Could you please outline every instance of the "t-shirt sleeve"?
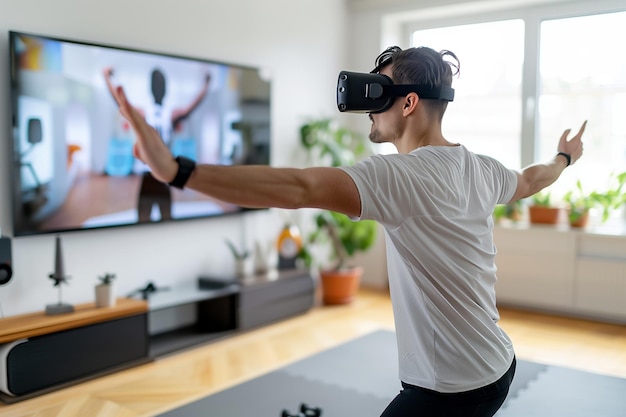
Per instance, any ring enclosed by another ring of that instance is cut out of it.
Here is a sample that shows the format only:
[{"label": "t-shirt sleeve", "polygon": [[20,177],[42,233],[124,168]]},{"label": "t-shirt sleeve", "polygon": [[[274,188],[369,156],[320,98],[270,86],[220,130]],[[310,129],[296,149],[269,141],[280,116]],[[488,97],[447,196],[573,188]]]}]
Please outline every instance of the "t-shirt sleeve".
[{"label": "t-shirt sleeve", "polygon": [[494,167],[493,171],[496,178],[496,183],[501,184],[500,191],[497,202],[499,204],[508,204],[516,193],[518,182],[518,175],[516,171],[511,169],[506,168],[503,164],[493,158]]},{"label": "t-shirt sleeve", "polygon": [[400,224],[406,217],[404,212],[411,209],[411,199],[408,192],[395,193],[394,188],[403,188],[402,184],[397,183],[397,176],[393,174],[393,167],[389,164],[379,155],[375,155],[352,166],[340,167],[353,179],[358,190],[361,202],[361,215],[354,220],[374,220],[386,226],[394,227]]}]

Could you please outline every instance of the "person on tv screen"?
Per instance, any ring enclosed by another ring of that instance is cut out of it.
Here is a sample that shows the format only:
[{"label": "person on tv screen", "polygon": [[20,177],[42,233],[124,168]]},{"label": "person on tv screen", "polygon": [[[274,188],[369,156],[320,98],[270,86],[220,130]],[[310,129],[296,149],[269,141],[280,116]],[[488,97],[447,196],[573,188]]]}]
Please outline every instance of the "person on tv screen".
[{"label": "person on tv screen", "polygon": [[[171,148],[173,132],[180,130],[182,123],[199,105],[207,94],[211,78],[210,74],[206,75],[203,86],[189,104],[180,108],[172,108],[164,104],[164,100],[166,93],[166,79],[164,73],[159,68],[154,68],[151,73],[150,82],[150,90],[154,100],[143,108],[138,110],[149,124],[158,132],[163,142]],[[152,208],[156,204],[159,208],[161,220],[170,220],[172,216],[171,211],[172,201],[170,189],[161,182],[155,179],[147,168],[143,166],[139,169],[143,172],[138,201],[138,219],[140,223],[150,221]],[[115,99],[115,87],[111,80],[115,70],[111,67],[105,67],[103,73],[107,87]]]},{"label": "person on tv screen", "polygon": [[[372,142],[394,144],[398,154],[374,155],[352,166],[341,167],[283,168],[264,166],[223,166],[200,164],[173,156],[158,134],[128,101],[120,87],[115,93],[122,115],[128,118],[138,137],[134,153],[149,166],[157,180],[179,187],[186,187],[241,206],[328,209],[345,214],[355,220],[370,219],[378,221],[385,229],[389,285],[393,309],[402,389],[382,413],[383,417],[410,416],[493,416],[504,402],[515,372],[515,353],[510,338],[498,325],[499,316],[495,294],[496,271],[492,213],[497,203],[510,203],[533,195],[557,180],[566,167],[575,163],[583,154],[582,138],[587,122],[570,138],[570,129],[565,130],[556,145],[555,156],[546,162],[533,164],[518,171],[507,168],[491,157],[475,154],[462,144],[442,136],[442,120],[451,96],[446,99],[423,98],[412,90],[403,91],[386,109],[369,112]],[[422,47],[405,49],[391,47],[378,56],[373,74],[384,74],[395,84],[449,89],[454,75],[458,74],[461,64],[454,53]]]}]

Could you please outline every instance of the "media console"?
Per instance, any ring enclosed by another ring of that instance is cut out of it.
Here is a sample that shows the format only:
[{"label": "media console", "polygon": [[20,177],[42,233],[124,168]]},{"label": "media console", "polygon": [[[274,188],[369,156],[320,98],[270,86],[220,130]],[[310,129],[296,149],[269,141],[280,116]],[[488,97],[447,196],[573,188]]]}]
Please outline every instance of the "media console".
[{"label": "media console", "polygon": [[226,336],[238,331],[247,330],[302,313],[312,308],[314,302],[315,284],[309,271],[293,269],[274,273],[249,276],[241,279],[204,276],[199,278],[197,282],[156,293],[149,297],[148,330],[150,341],[150,357],[157,357],[185,348]]},{"label": "media console", "polygon": [[147,301],[129,298],[120,298],[114,307],[98,308],[92,303],[76,306],[76,312],[48,317],[42,312],[0,319],[0,400],[7,403],[20,401],[99,376],[141,364],[171,353],[306,312],[314,306],[315,282],[307,270],[288,270],[272,274],[251,276],[241,279],[225,279],[218,277],[202,277],[197,281],[152,294]]}]

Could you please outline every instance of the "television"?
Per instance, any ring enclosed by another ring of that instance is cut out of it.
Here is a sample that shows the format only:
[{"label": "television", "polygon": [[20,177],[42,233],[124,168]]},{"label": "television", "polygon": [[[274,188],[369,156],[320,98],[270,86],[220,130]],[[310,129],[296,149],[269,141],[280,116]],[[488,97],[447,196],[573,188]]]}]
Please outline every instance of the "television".
[{"label": "television", "polygon": [[10,31],[10,82],[12,121],[12,166],[9,173],[13,177],[12,202],[14,236],[19,236],[103,228],[220,216],[242,212],[246,209],[219,201],[191,190],[174,189],[155,181],[144,164],[133,156],[134,137],[128,122],[121,116],[110,89],[122,84],[129,99],[142,113],[148,122],[158,130],[174,155],[182,155],[203,163],[228,165],[245,164],[270,164],[271,126],[271,81],[265,72],[258,68],[203,59]]}]

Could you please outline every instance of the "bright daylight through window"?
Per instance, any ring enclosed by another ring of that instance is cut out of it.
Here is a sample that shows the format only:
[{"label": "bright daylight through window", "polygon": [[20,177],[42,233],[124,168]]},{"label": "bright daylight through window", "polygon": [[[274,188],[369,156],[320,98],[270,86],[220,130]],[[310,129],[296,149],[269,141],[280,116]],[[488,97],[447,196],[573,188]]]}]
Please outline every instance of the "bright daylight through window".
[{"label": "bright daylight through window", "polygon": [[[547,160],[556,153],[557,140],[564,129],[569,128],[576,132],[585,119],[589,122],[585,137],[585,154],[574,169],[566,170],[560,180],[548,189],[557,200],[574,187],[578,179],[586,191],[607,188],[611,175],[626,171],[626,59],[616,39],[626,39],[626,11],[564,18],[536,18],[531,24],[521,19],[513,19],[412,31],[412,46],[423,45],[453,51],[461,61],[461,75],[453,80],[457,98],[448,108],[443,130],[448,139],[462,143],[472,151],[493,156],[512,168],[518,168],[533,161],[522,161],[521,150],[524,141],[534,150],[534,162]],[[522,94],[524,85],[536,94],[528,100],[538,105],[523,115]],[[526,47],[528,57],[524,57],[525,30],[537,30],[538,34],[525,39],[538,39],[538,47]],[[523,137],[521,125],[524,116],[534,124],[535,137]],[[523,74],[537,74],[537,79],[525,79]],[[523,68],[536,62],[536,68]]]},{"label": "bright daylight through window", "polygon": [[550,138],[565,127],[577,128],[582,120],[589,119],[589,126],[585,140],[585,154],[576,170],[568,172],[561,186],[570,188],[578,178],[587,189],[604,188],[610,174],[626,171],[626,86],[626,57],[614,40],[626,38],[626,12],[544,21],[541,26],[540,55],[540,73],[538,119],[540,146],[538,156],[540,160],[548,158],[554,151]]},{"label": "bright daylight through window", "polygon": [[524,27],[522,19],[505,21],[475,24],[424,30],[413,32],[412,46],[428,46],[436,50],[448,49],[458,56],[460,63],[460,75],[452,80],[455,91],[455,101],[448,106],[442,127],[444,135],[453,142],[459,142],[474,152],[493,156],[511,168],[520,168],[521,112],[521,97]]}]

